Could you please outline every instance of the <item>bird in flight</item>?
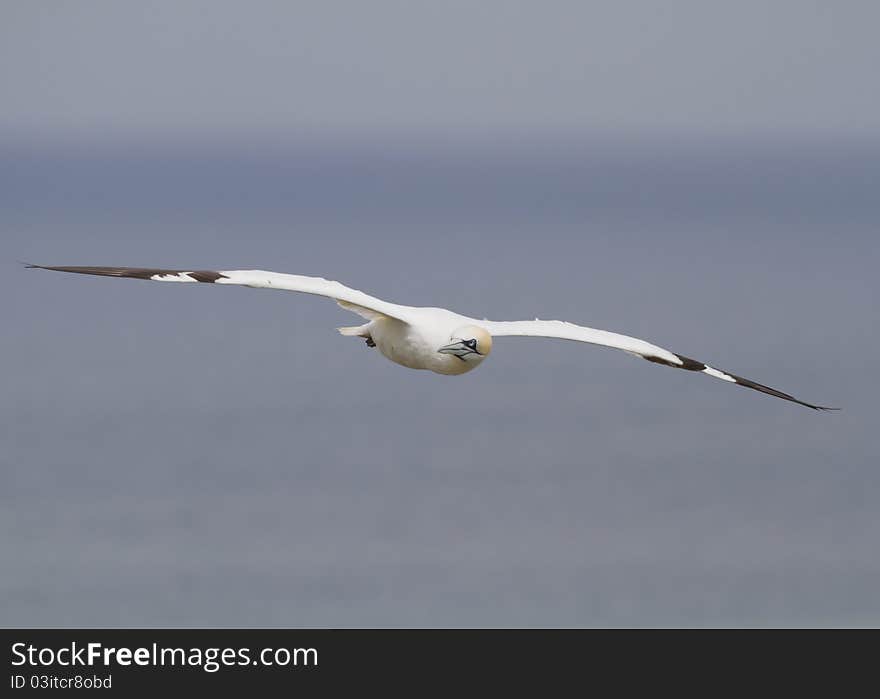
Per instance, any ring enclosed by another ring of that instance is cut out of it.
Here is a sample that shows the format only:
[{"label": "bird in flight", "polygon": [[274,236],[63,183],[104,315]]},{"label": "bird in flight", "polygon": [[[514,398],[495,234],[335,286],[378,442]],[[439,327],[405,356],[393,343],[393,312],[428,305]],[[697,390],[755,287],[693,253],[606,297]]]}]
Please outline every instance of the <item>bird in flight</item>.
[{"label": "bird in flight", "polygon": [[523,336],[564,339],[615,348],[657,364],[704,374],[731,383],[752,389],[817,410],[836,410],[803,401],[780,391],[678,354],[637,338],[556,320],[502,321],[477,320],[442,308],[405,306],[384,301],[339,283],[322,278],[255,270],[185,270],[111,267],[26,265],[33,268],[72,273],[168,282],[222,284],[301,292],[334,299],[340,306],[361,316],[367,323],[358,326],[338,328],[342,335],[363,338],[368,346],[377,348],[386,358],[407,368],[428,370],[445,375],[464,374],[479,366],[491,353],[494,337]]}]

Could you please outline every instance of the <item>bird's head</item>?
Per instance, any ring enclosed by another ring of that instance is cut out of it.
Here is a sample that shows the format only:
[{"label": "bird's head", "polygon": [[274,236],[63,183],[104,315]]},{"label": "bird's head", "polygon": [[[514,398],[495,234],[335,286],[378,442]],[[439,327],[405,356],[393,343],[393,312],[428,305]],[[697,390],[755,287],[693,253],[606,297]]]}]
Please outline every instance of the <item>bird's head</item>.
[{"label": "bird's head", "polygon": [[491,351],[492,345],[492,336],[484,329],[470,324],[457,329],[452,333],[449,343],[439,348],[438,352],[455,356],[460,360],[469,364],[474,367],[485,359]]}]

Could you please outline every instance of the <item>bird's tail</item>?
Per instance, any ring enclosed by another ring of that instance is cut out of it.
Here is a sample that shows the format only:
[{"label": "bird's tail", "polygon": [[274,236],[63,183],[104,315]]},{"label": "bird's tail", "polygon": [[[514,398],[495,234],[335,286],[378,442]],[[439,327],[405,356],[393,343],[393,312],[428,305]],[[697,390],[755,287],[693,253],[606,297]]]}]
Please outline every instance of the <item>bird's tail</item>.
[{"label": "bird's tail", "polygon": [[339,327],[337,329],[340,334],[345,336],[370,337],[369,327],[370,323],[359,326]]}]

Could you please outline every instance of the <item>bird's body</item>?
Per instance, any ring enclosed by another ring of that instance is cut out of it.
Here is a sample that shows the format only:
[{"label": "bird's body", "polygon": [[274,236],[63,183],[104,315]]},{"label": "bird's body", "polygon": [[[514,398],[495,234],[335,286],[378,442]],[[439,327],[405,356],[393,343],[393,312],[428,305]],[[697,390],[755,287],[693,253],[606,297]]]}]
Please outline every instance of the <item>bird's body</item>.
[{"label": "bird's body", "polygon": [[428,370],[442,375],[461,375],[480,365],[492,350],[494,336],[526,336],[565,339],[616,348],[654,363],[704,374],[819,410],[830,409],[802,401],[780,391],[710,366],[637,338],[560,321],[494,321],[474,319],[442,308],[406,306],[390,303],[332,281],[321,278],[256,270],[234,270],[222,271],[157,269],[118,267],[69,267],[28,265],[43,269],[84,274],[172,282],[226,284],[301,292],[335,299],[339,305],[365,318],[368,322],[360,326],[339,328],[340,334],[362,338],[389,360],[410,369]]},{"label": "bird's body", "polygon": [[455,329],[466,325],[473,321],[462,316],[442,309],[428,308],[413,308],[414,315],[422,317],[421,322],[404,322],[394,318],[384,317],[371,320],[364,328],[380,353],[393,362],[411,369],[426,370],[445,375],[459,375],[467,372],[476,367],[476,363],[464,361],[453,354],[437,352],[437,348],[447,344]]},{"label": "bird's body", "polygon": [[437,326],[425,324],[416,325],[391,318],[379,318],[368,323],[370,337],[381,354],[393,362],[411,369],[428,370],[443,374],[464,373],[455,371],[455,364],[464,365],[451,355],[438,354],[435,349],[444,343],[438,341],[441,333],[437,332]]}]

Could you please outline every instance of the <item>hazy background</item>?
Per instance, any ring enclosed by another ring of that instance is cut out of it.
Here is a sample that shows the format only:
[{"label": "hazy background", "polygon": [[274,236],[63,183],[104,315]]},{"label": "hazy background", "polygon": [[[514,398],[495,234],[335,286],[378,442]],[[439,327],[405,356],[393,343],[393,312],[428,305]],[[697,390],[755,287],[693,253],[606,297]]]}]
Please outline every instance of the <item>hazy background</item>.
[{"label": "hazy background", "polygon": [[[3,374],[0,409],[0,624],[11,626],[373,626],[880,625],[880,453],[876,439],[880,121],[878,5],[870,2],[460,2],[38,3],[0,2],[0,217]],[[435,305],[494,319],[559,318],[632,334],[843,412],[826,414],[607,350],[563,342],[503,339],[482,368],[460,379],[403,370],[333,328],[360,321],[324,299],[243,289],[152,284],[24,270],[17,262],[262,269],[328,276],[396,302]]]}]

